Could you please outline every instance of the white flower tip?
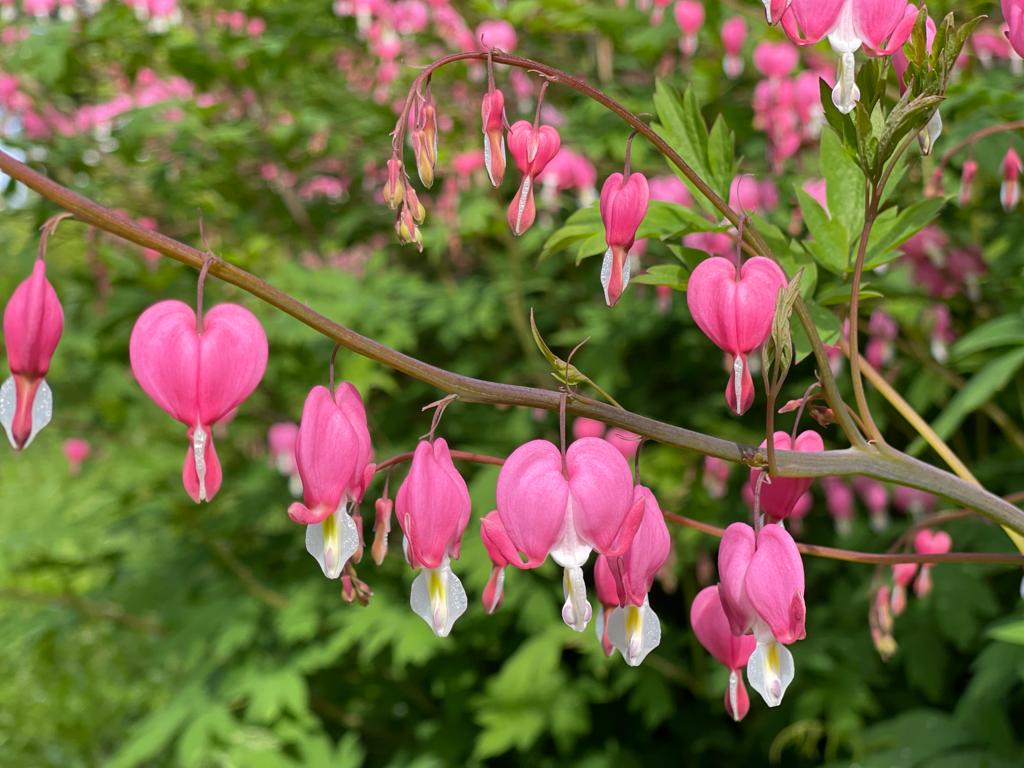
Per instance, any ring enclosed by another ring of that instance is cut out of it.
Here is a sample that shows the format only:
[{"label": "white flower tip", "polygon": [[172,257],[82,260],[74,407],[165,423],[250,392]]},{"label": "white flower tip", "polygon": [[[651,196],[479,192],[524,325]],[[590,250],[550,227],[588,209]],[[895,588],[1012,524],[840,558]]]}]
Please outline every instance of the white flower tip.
[{"label": "white flower tip", "polygon": [[777,707],[782,701],[784,694],[795,675],[794,663],[790,651],[772,638],[767,641],[759,641],[755,650],[748,660],[747,675],[751,687],[758,692],[769,707]]},{"label": "white flower tip", "polygon": [[455,623],[467,609],[468,599],[460,580],[451,570],[449,562],[446,558],[438,569],[422,569],[412,584],[410,596],[410,606],[415,613],[423,619],[438,637],[447,637]]}]

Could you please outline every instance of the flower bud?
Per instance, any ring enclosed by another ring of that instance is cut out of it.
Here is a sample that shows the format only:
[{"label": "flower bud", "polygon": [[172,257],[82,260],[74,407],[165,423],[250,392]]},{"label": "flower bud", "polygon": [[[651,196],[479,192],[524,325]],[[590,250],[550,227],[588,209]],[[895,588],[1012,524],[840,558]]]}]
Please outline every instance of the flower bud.
[{"label": "flower bud", "polygon": [[1000,200],[1004,211],[1009,212],[1018,205],[1020,197],[1019,178],[1022,166],[1021,158],[1014,149],[1010,148],[1004,158],[1002,166],[1003,170],[1003,180],[1000,190]]},{"label": "flower bud", "polygon": [[434,169],[437,159],[437,136],[436,109],[431,99],[417,109],[417,125],[412,134],[412,139],[419,177],[425,187],[430,188],[434,180]]},{"label": "flower bud", "polygon": [[964,162],[962,169],[960,192],[960,206],[964,207],[971,202],[973,182],[978,170],[978,164],[972,157]]},{"label": "flower bud", "polygon": [[649,199],[649,187],[646,177],[640,173],[630,173],[627,177],[620,173],[614,173],[607,178],[602,188],[600,200],[600,210],[605,229],[606,243],[608,247],[601,270],[601,280],[608,306],[612,306],[618,301],[629,282],[630,271],[628,253],[634,242],[637,231],[647,211]]},{"label": "flower bud", "polygon": [[376,500],[375,507],[374,539],[371,552],[374,561],[377,565],[381,565],[386,557],[388,549],[388,540],[390,531],[393,506],[393,501],[385,496]]},{"label": "flower bud", "polygon": [[485,94],[482,101],[481,111],[484,139],[484,156],[485,166],[492,186],[497,187],[502,183],[506,166],[506,152],[504,138],[504,128],[505,120],[504,97],[502,91],[498,89],[494,89]]},{"label": "flower bud", "polygon": [[392,210],[397,209],[402,203],[405,197],[405,183],[403,178],[404,174],[401,161],[395,154],[387,161],[388,173],[387,181],[383,191],[384,200]]}]

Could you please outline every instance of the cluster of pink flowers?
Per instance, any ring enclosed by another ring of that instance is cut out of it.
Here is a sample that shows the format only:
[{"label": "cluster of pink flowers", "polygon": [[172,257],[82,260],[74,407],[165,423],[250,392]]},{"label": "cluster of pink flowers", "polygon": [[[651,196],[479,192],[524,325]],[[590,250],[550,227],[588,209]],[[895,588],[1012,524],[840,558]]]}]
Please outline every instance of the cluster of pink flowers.
[{"label": "cluster of pink flowers", "polygon": [[263,18],[255,16],[248,16],[240,11],[218,10],[214,16],[214,23],[223,29],[236,34],[244,34],[252,38],[259,38],[266,30],[266,23]]},{"label": "cluster of pink flowers", "polygon": [[900,247],[910,264],[915,283],[923,287],[929,294],[938,299],[952,298],[966,288],[968,295],[973,295],[977,289],[977,278],[987,270],[979,250],[975,247],[950,247],[948,236],[934,225],[923,228]]},{"label": "cluster of pink flowers", "polygon": [[755,116],[753,125],[764,132],[768,141],[768,159],[774,170],[779,173],[784,162],[795,154],[805,143],[816,141],[820,134],[824,115],[819,94],[819,78],[831,79],[830,73],[818,69],[810,69],[791,75],[799,62],[799,54],[796,48],[784,41],[777,42],[765,41],[755,47],[753,57],[755,67],[764,77],[755,88],[752,104]]}]

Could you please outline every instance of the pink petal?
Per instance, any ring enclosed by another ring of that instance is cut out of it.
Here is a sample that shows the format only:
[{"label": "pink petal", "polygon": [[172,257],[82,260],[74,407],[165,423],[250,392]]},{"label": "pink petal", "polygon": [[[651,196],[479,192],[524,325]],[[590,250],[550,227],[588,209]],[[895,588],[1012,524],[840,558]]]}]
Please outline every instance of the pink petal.
[{"label": "pink petal", "polygon": [[629,466],[622,454],[607,441],[596,438],[584,438],[571,443],[566,455],[569,483],[573,498],[574,526],[583,539],[600,552],[613,549],[633,504],[633,483]]},{"label": "pink petal", "polygon": [[63,325],[63,309],[55,291],[47,279],[45,261],[37,258],[30,276],[19,284],[6,305],[3,318],[3,328],[10,373],[38,377],[45,376],[49,369],[50,361],[62,335]]},{"label": "pink petal", "polygon": [[778,642],[787,645],[805,637],[804,572],[799,552],[793,539],[782,527],[776,524],[766,524],[757,536],[756,549],[743,583],[752,606],[769,627]]},{"label": "pink petal", "polygon": [[236,304],[219,304],[204,315],[204,329],[200,337],[200,366],[198,380],[199,418],[203,424],[213,424],[220,420],[230,411],[238,406],[251,394],[262,378],[266,367],[268,352],[267,339],[260,323],[250,311]]},{"label": "pink petal", "polygon": [[756,550],[755,535],[752,527],[744,523],[736,522],[727,527],[721,540],[718,553],[719,593],[723,609],[728,619],[731,630],[735,635],[744,635],[751,631],[756,616],[746,592],[746,575]]},{"label": "pink petal", "polygon": [[534,440],[519,447],[508,457],[499,474],[496,493],[498,514],[510,540],[518,551],[526,555],[528,561],[525,565],[517,558],[510,563],[521,568],[534,568],[542,563],[564,528],[569,495],[569,486],[562,474],[561,455],[557,447],[548,441]]},{"label": "pink petal", "polygon": [[695,635],[703,647],[717,660],[731,670],[743,669],[756,645],[756,639],[751,635],[740,635],[733,634],[720,597],[720,586],[714,585],[702,589],[694,599],[690,611],[690,621]]},{"label": "pink petal", "polygon": [[168,300],[156,303],[144,311],[135,323],[131,334],[129,350],[132,371],[143,390],[160,408],[182,423],[192,427],[200,421],[197,401],[198,385],[199,344],[193,309],[180,301]]}]

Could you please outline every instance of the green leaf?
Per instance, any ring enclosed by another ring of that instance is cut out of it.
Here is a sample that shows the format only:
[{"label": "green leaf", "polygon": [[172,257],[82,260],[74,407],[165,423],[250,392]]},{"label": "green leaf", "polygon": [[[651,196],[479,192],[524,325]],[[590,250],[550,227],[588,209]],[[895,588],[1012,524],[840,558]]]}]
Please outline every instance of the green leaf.
[{"label": "green leaf", "polygon": [[594,204],[588,207],[579,209],[569,216],[564,225],[550,235],[544,244],[539,258],[543,259],[558,252],[568,250],[577,263],[586,257],[602,253],[606,250],[603,224],[598,207]]},{"label": "green leaf", "polygon": [[835,134],[827,131],[822,133],[819,160],[821,173],[826,180],[826,190],[828,209],[832,218],[842,223],[848,235],[859,232],[863,225],[865,189],[865,181],[862,171]]},{"label": "green leaf", "polygon": [[1002,642],[1020,645],[1024,645],[1024,619],[1004,624],[990,630],[987,634],[992,639]]},{"label": "green leaf", "polygon": [[884,219],[880,216],[869,237],[867,254],[865,260],[865,269],[872,269],[891,260],[897,256],[893,251],[934,220],[946,202],[945,198],[937,197],[919,201],[900,211],[893,217]]},{"label": "green leaf", "polygon": [[[833,345],[838,341],[841,331],[841,325],[837,316],[831,311],[814,301],[805,300],[805,304],[812,319],[818,334],[824,344]],[[798,363],[807,357],[812,351],[810,341],[802,325],[798,323],[793,325],[794,357],[794,362]]]},{"label": "green leaf", "polygon": [[653,265],[646,272],[633,278],[632,282],[651,285],[666,285],[677,291],[685,291],[688,280],[688,273],[686,269],[678,265]]},{"label": "green leaf", "polygon": [[1024,315],[1016,314],[999,317],[989,321],[973,329],[955,342],[950,349],[950,356],[953,361],[959,361],[975,353],[996,347],[1020,344],[1024,337]]},{"label": "green leaf", "polygon": [[[700,106],[692,89],[688,88],[682,95],[664,81],[658,80],[655,87],[654,103],[660,129],[673,147],[702,178],[709,180],[713,178],[708,157],[709,133],[700,110]],[[693,189],[692,184],[672,165],[674,171]],[[702,196],[698,194],[696,199],[701,200]]]},{"label": "green leaf", "polygon": [[[965,386],[955,395],[946,408],[931,425],[940,438],[947,439],[966,417],[990,400],[994,395],[1005,387],[1024,363],[1024,346],[991,361],[971,377]],[[923,439],[917,438],[907,450],[912,456],[921,452],[925,446]]]},{"label": "green leaf", "polygon": [[715,190],[724,198],[728,200],[729,188],[732,180],[735,175],[735,137],[720,114],[714,122],[708,138],[708,165]]},{"label": "green leaf", "polygon": [[844,275],[848,269],[849,255],[849,237],[843,224],[837,220],[831,219],[820,205],[801,188],[796,191],[805,222],[813,240],[804,243],[805,247],[819,265],[838,275]]}]

